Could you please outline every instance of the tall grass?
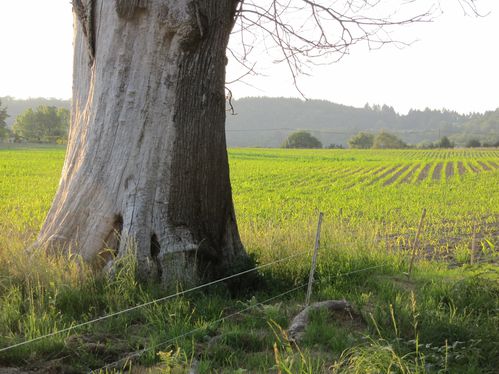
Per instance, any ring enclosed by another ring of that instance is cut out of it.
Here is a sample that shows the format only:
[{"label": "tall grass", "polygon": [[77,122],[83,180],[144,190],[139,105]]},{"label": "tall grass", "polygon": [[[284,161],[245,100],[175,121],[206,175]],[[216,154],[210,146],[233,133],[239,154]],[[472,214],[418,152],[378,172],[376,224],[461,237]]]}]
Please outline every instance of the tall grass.
[{"label": "tall grass", "polygon": [[[224,284],[143,308],[0,353],[0,365],[23,366],[49,361],[57,370],[82,372],[99,367],[147,347],[159,346],[144,353],[133,365],[157,365],[162,370],[185,369],[196,362],[199,372],[275,371],[288,372],[404,372],[408,373],[443,372],[493,372],[498,365],[498,274],[494,262],[497,255],[497,209],[499,197],[495,182],[498,171],[471,174],[439,181],[382,187],[384,179],[369,186],[368,170],[397,163],[424,161],[432,157],[420,152],[380,152],[249,150],[231,150],[231,167],[240,231],[247,249],[259,265],[299,253],[304,254],[261,271],[258,277],[244,275],[236,286]],[[166,292],[155,285],[138,284],[133,276],[135,264],[132,256],[122,258],[113,276],[97,274],[73,256],[47,256],[41,252],[26,252],[27,248],[35,237],[55,190],[64,152],[60,149],[26,150],[0,150],[0,254],[0,348],[56,332],[83,322],[164,296]],[[256,307],[258,301],[307,282],[318,209],[325,211],[313,299],[348,299],[365,322],[354,334],[347,325],[324,312],[313,314],[305,339],[296,346],[285,334],[286,324],[303,305],[304,295],[300,292],[276,300],[269,305]],[[422,206],[429,210],[417,265],[411,280],[406,277],[411,246]],[[478,248],[490,265],[467,265],[473,219],[480,218]],[[217,323],[211,322],[248,306],[255,305],[251,311]],[[452,160],[478,158],[472,153],[464,156],[452,153]],[[345,171],[359,168],[367,173],[351,176]],[[193,330],[197,331],[182,338],[173,338]],[[453,267],[440,260],[450,257]],[[359,185],[345,190],[352,182]],[[491,152],[487,159],[499,157]]]}]

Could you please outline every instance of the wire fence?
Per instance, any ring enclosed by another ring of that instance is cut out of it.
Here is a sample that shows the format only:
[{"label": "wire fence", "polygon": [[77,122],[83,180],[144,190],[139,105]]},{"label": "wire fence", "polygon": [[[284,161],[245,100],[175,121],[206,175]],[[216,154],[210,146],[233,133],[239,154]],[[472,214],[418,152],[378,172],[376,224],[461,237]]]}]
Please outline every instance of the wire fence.
[{"label": "wire fence", "polygon": [[[97,323],[104,320],[155,304],[167,301],[186,294],[253,272],[264,269],[269,267],[310,253],[310,250],[305,250],[283,258],[225,277],[194,287],[143,303],[87,321],[34,338],[17,343],[0,349],[0,353],[10,350],[61,334],[67,333],[74,330]],[[144,354],[194,334],[207,328],[206,325],[191,330],[159,343],[155,344],[132,353],[116,361],[107,364],[101,368],[92,370],[90,373],[98,373],[105,372],[109,369],[117,368],[120,364],[122,368],[126,367],[132,360],[140,358]],[[208,326],[216,324],[245,313],[264,305],[272,301],[283,297],[296,291],[307,287],[308,283],[304,283],[297,286],[235,312],[217,319],[208,322]],[[344,276],[383,267],[387,264],[382,264],[335,275],[338,276]]]},{"label": "wire fence", "polygon": [[[151,305],[155,305],[205,288],[254,272],[268,268],[277,264],[285,262],[311,253],[311,249],[307,249],[279,259],[224,277],[181,291],[162,297],[126,308],[115,312],[109,313],[87,321],[75,324],[65,328],[40,336],[13,344],[6,347],[0,348],[0,353],[5,352],[10,350],[55,336],[67,333],[111,318],[131,312]],[[480,257],[475,259],[474,264],[479,264],[489,262],[494,262],[498,257]],[[373,269],[381,268],[387,264],[378,265],[353,271],[339,275],[348,275]],[[284,294],[275,296],[279,297],[288,293],[287,290]]]},{"label": "wire fence", "polygon": [[[130,364],[132,360],[136,360],[146,353],[165,346],[178,340],[192,335],[198,332],[205,330],[207,325],[193,329],[157,344],[145,348],[127,355],[127,356],[116,361],[109,363],[104,366],[89,372],[89,374],[96,374],[105,373],[110,369],[114,369],[120,367],[124,369]],[[208,326],[214,325],[216,324],[232,318],[238,315],[244,314],[258,307],[263,306],[274,300],[290,294],[296,291],[307,287],[309,283],[304,283],[300,285],[259,302],[242,309],[238,311],[212,321],[208,322]],[[384,267],[387,264],[382,264],[380,265],[372,266],[344,273],[337,274],[337,276],[345,276],[370,270],[372,270]],[[315,280],[314,283],[318,283]],[[318,282],[323,283],[324,281]]]},{"label": "wire fence", "polygon": [[[268,268],[277,264],[289,261],[294,258],[302,257],[312,252],[308,249],[240,272],[224,277],[184,290],[179,291],[175,293],[136,305],[67,327],[41,336],[16,343],[6,347],[0,348],[0,352],[4,352],[45,339],[58,335],[70,332],[77,329],[95,324],[99,322],[143,308],[170,300],[238,277],[254,272]],[[119,360],[110,363],[98,369],[91,371],[91,373],[100,373],[104,370],[115,368],[123,363],[123,367],[129,364],[132,360],[140,358],[143,354],[167,345],[181,339],[208,328],[204,325],[158,343],[129,354]],[[208,326],[222,322],[235,316],[244,314],[251,310],[277,299],[290,294],[305,287],[317,282],[312,279],[311,283],[299,285],[269,298],[265,300],[249,306],[226,316],[207,322]],[[386,263],[385,263],[334,275],[336,277],[345,276],[385,267]],[[331,280],[331,277],[321,279],[320,283]],[[477,258],[475,263],[482,263],[483,259]],[[318,239],[316,239],[316,251],[318,248]],[[318,236],[320,232],[320,222],[318,228]]]},{"label": "wire fence", "polygon": [[[205,330],[207,326],[201,326],[203,327],[196,328],[162,342],[132,353],[121,359],[108,364],[98,369],[88,372],[92,374],[100,373],[106,370],[115,368],[122,363],[123,363],[122,367],[126,367],[132,359],[136,359],[148,352],[174,342],[178,340],[192,335],[197,332]],[[208,325],[213,325],[222,322],[235,316],[243,314],[260,306],[262,306],[268,303],[298,290],[307,287],[307,282],[298,286],[274,296],[263,301],[249,306],[236,312],[209,322]]]},{"label": "wire fence", "polygon": [[[146,302],[139,304],[83,322],[43,335],[7,346],[0,349],[0,353],[10,350],[55,336],[63,334],[121,315],[143,308],[170,300],[226,281],[254,272],[268,268],[274,265],[288,261],[311,253],[311,249],[308,249],[255,267],[224,277],[184,290],[179,291],[175,293]],[[476,258],[474,264],[479,264],[489,262],[493,262],[498,258],[494,257]],[[386,265],[384,264],[374,266],[349,272],[342,275],[348,275],[382,267]]]},{"label": "wire fence", "polygon": [[224,277],[184,290],[140,304],[115,312],[104,315],[91,320],[87,321],[62,329],[31,339],[14,344],[6,347],[0,348],[0,352],[4,352],[25,345],[51,337],[62,334],[105,320],[139,309],[155,304],[167,301],[208,287],[217,284],[236,278],[249,273],[255,272],[292,259],[308,254],[311,250],[305,250],[283,258],[258,266]]}]

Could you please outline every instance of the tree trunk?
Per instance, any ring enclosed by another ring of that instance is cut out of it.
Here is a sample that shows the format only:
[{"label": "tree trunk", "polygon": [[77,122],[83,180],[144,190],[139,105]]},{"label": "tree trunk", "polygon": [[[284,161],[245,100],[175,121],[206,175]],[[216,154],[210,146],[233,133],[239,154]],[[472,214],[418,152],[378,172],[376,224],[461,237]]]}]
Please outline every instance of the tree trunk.
[{"label": "tree trunk", "polygon": [[86,261],[111,260],[104,249],[109,248],[121,257],[133,246],[136,250],[139,277],[143,279],[159,279],[165,284],[176,282],[195,282],[202,278],[218,276],[228,271],[235,261],[246,256],[238,234],[231,193],[225,135],[225,51],[234,20],[236,0],[74,0],[75,19],[73,100],[68,148],[58,191],[39,236],[38,242],[51,248],[81,254]]}]

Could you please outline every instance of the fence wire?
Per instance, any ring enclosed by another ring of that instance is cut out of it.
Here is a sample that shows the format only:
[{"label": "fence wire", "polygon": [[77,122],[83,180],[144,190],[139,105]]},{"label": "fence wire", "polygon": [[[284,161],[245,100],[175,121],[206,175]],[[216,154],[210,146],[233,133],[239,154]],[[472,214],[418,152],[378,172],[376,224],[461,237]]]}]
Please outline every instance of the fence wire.
[{"label": "fence wire", "polygon": [[[107,369],[115,369],[120,365],[123,370],[130,364],[133,359],[137,359],[146,353],[191,335],[199,331],[206,329],[206,326],[197,328],[193,329],[187,332],[159,343],[132,353],[121,359],[110,363],[104,366],[89,372],[89,374],[98,374],[107,373]],[[208,322],[208,326],[222,322],[235,316],[243,314],[251,310],[264,305],[274,300],[294,292],[300,289],[307,287],[309,283],[305,283],[298,286],[250,306],[228,315],[212,321]],[[337,274],[337,276],[345,276],[379,268],[386,266],[386,264],[382,264],[380,265],[372,266],[344,273]],[[315,280],[314,283],[318,283]]]},{"label": "fence wire", "polygon": [[[116,368],[120,363],[124,362],[122,368],[126,367],[132,359],[137,359],[145,353],[174,342],[179,339],[184,338],[202,330],[206,329],[206,325],[192,330],[154,345],[135,352],[117,361],[108,364],[98,369],[88,372],[91,374],[96,374],[100,373],[104,370]],[[235,316],[243,314],[251,310],[264,305],[269,302],[284,296],[300,289],[307,287],[307,282],[301,285],[260,302],[228,315],[212,321],[208,322],[208,325],[213,325],[222,322]]]},{"label": "fence wire", "polygon": [[273,265],[283,262],[305,255],[311,251],[309,250],[305,250],[275,261],[262,265],[228,276],[197,286],[162,297],[115,312],[107,314],[97,318],[84,322],[56,331],[31,339],[14,344],[0,349],[0,353],[22,346],[51,337],[66,333],[85,326],[91,325],[104,320],[120,315],[155,304],[163,302],[201,289],[250,273],[267,268]]}]

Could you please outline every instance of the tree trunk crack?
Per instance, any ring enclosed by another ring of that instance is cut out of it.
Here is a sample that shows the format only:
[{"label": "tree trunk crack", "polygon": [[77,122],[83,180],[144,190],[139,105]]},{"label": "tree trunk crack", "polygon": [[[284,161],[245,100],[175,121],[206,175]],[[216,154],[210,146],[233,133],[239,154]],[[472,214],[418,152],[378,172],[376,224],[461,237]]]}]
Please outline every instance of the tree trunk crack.
[{"label": "tree trunk crack", "polygon": [[89,65],[92,65],[95,59],[95,48],[96,50],[95,41],[96,37],[95,32],[95,8],[94,4],[96,0],[87,0],[86,4],[82,3],[86,0],[73,0],[73,9],[76,14],[79,21],[81,25],[84,36],[85,35],[87,43],[87,48],[89,56]]}]

